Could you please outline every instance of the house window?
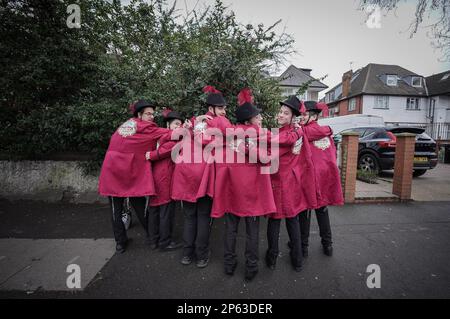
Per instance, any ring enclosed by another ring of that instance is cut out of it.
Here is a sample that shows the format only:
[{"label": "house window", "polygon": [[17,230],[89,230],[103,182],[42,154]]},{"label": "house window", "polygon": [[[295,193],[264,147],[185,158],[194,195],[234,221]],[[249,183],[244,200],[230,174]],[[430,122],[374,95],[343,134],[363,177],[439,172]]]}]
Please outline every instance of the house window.
[{"label": "house window", "polygon": [[335,109],[334,108],[330,108],[329,111],[329,117],[334,117],[335,115]]},{"label": "house window", "polygon": [[388,86],[397,86],[397,75],[387,75],[387,79],[386,82]]},{"label": "house window", "polygon": [[330,101],[334,101],[334,91],[329,94],[329,99]]},{"label": "house window", "polygon": [[389,109],[389,96],[376,96],[375,99],[375,103],[374,108],[381,109]]},{"label": "house window", "polygon": [[412,86],[415,87],[422,87],[422,80],[421,82],[422,78],[420,77],[412,77]]},{"label": "house window", "polygon": [[407,98],[407,102],[406,107],[407,110],[419,110],[419,98]]},{"label": "house window", "polygon": [[349,113],[351,111],[355,111],[356,109],[356,98],[353,98],[349,100],[348,109]]},{"label": "house window", "polygon": [[289,88],[284,88],[283,91],[283,95],[286,96],[292,95],[295,94],[296,90],[297,89]]}]

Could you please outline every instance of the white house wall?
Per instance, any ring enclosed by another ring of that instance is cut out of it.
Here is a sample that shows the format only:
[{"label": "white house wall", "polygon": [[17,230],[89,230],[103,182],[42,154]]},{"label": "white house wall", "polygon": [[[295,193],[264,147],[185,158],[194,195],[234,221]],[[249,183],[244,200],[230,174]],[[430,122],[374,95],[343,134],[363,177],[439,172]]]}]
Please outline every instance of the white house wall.
[{"label": "white house wall", "polygon": [[427,107],[428,103],[428,98],[420,98],[420,110],[406,110],[407,97],[389,96],[389,109],[379,109],[375,108],[375,96],[371,95],[363,95],[363,101],[362,114],[381,116],[385,122],[392,122],[415,123],[427,123],[426,114]]},{"label": "white house wall", "polygon": [[434,96],[436,97],[432,97],[436,100],[435,105],[435,122],[445,122],[449,123],[450,121],[450,96]]}]

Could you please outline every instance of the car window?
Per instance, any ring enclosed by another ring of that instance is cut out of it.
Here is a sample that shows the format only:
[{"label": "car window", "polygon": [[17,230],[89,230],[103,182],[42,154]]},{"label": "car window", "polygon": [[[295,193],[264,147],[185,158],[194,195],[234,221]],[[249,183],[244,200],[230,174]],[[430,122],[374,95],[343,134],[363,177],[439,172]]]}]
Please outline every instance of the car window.
[{"label": "car window", "polygon": [[363,135],[360,136],[364,138],[365,138],[369,136],[371,136],[378,130],[375,128],[365,128],[365,130],[363,134]]},{"label": "car window", "polygon": [[386,131],[376,131],[373,136],[374,139],[385,138],[389,139],[390,138]]},{"label": "car window", "polygon": [[374,138],[374,137],[377,132],[378,131],[371,129],[367,129],[369,130],[366,130],[364,134],[363,139],[369,139]]},{"label": "car window", "polygon": [[416,139],[421,140],[430,140],[432,139],[429,135],[425,133],[420,133],[422,134],[417,135]]},{"label": "car window", "polygon": [[363,136],[366,129],[367,128],[354,128],[350,129],[347,129],[343,131],[342,131],[338,134],[340,134],[348,132],[355,132],[359,133],[359,137],[362,137]]}]

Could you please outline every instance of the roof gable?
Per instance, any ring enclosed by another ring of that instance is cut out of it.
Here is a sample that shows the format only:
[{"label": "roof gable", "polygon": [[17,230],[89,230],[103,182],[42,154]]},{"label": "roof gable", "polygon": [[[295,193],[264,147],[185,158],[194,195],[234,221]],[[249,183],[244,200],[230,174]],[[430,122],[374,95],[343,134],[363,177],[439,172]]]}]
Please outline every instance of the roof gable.
[{"label": "roof gable", "polygon": [[328,86],[321,82],[315,79],[307,73],[301,69],[294,66],[295,65],[290,65],[278,78],[281,86],[299,86],[303,85],[306,81],[314,80],[308,87],[314,87],[326,89]]},{"label": "roof gable", "polygon": [[426,83],[429,94],[429,95],[433,95],[450,94],[450,70],[444,72],[430,76],[426,78]]}]

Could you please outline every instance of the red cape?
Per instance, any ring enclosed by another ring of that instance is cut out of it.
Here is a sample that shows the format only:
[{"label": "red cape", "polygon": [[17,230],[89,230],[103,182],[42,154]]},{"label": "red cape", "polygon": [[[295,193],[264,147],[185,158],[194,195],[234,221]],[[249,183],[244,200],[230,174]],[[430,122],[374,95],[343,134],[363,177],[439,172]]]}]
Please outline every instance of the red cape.
[{"label": "red cape", "polygon": [[150,162],[145,159],[145,153],[156,148],[157,140],[170,130],[160,128],[153,122],[148,122],[135,118],[131,118],[120,126],[112,136],[110,142],[109,147],[106,153],[100,173],[98,190],[100,194],[104,196],[127,197],[136,197],[154,195],[155,191]]},{"label": "red cape", "polygon": [[[252,163],[248,160],[248,154],[245,154],[245,163],[215,163],[216,169],[215,194],[211,216],[215,218],[220,218],[226,213],[230,213],[241,217],[258,216],[266,215],[275,212],[276,208],[273,196],[270,174],[261,174],[261,170],[262,164],[260,162]],[[251,127],[255,128],[258,135],[254,137],[256,141],[259,137],[259,129],[252,126],[239,124],[234,127],[245,130]],[[227,144],[223,147],[235,147],[236,145],[231,145]],[[225,150],[222,155],[226,156]],[[244,149],[240,147],[240,152]],[[241,143],[240,146],[246,143]]]},{"label": "red cape", "polygon": [[336,150],[333,139],[331,138],[332,130],[327,126],[321,126],[316,122],[314,121],[302,127],[304,132],[304,133],[309,143],[314,171],[316,190],[317,204],[315,208],[331,205],[344,205],[344,200],[341,186],[340,173],[337,165],[336,156]]},{"label": "red cape", "polygon": [[314,174],[311,157],[311,152],[307,144],[304,143],[303,131],[300,129],[295,133],[289,124],[279,129],[279,156],[280,162],[278,172],[271,175],[274,197],[277,209],[276,213],[270,215],[271,218],[279,219],[284,218],[291,218],[296,216],[301,212],[311,207],[315,207],[317,204],[315,192]]},{"label": "red cape", "polygon": [[[212,141],[206,138],[203,130],[199,127],[194,127],[191,133],[191,148],[184,147],[180,153],[180,156],[185,156],[182,151],[188,151],[191,162],[189,163],[182,162],[176,163],[173,174],[171,191],[172,189],[171,197],[175,200],[181,200],[191,202],[195,202],[200,198],[205,196],[214,197],[214,188],[215,174],[214,163],[210,162],[201,155],[201,161],[196,163],[194,160],[195,143],[197,143],[197,150],[202,149]],[[213,116],[213,120],[207,120],[204,129],[209,128],[218,128],[222,131],[227,127],[233,126],[225,116],[217,117],[208,111],[207,115]],[[191,120],[195,123],[195,117]],[[185,140],[181,143],[189,142]]]}]

